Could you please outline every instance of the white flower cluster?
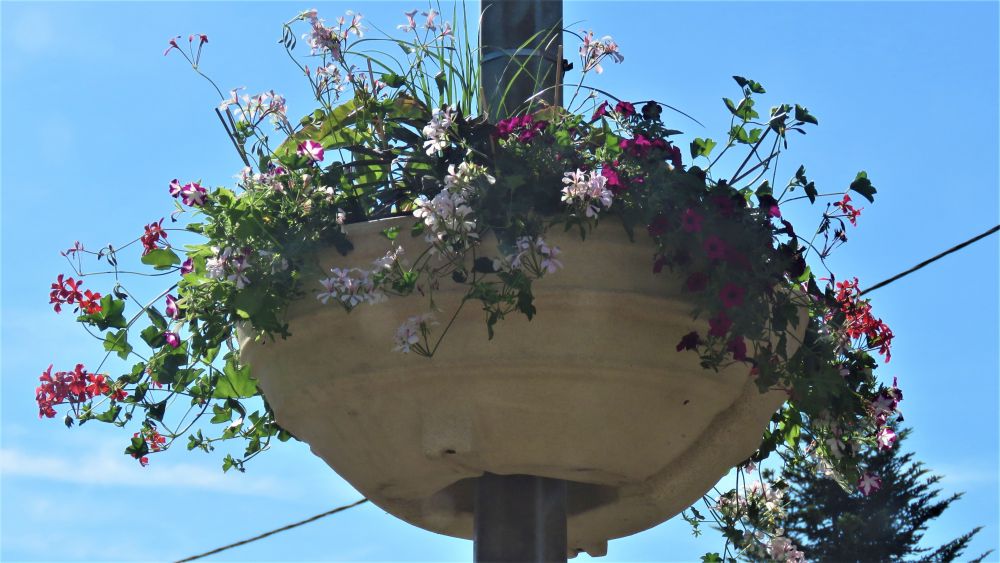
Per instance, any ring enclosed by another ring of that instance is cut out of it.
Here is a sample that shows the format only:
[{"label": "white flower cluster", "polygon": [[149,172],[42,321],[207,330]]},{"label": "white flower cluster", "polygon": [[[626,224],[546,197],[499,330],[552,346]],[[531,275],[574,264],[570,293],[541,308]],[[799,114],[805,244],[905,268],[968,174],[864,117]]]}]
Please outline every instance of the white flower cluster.
[{"label": "white flower cluster", "polygon": [[605,57],[611,57],[614,62],[618,63],[622,62],[624,58],[619,51],[618,45],[610,36],[606,36],[600,39],[595,39],[593,31],[585,31],[583,34],[583,41],[580,48],[580,55],[583,62],[583,73],[593,69],[599,74],[603,73],[603,68],[600,63]]},{"label": "white flower cluster", "polygon": [[361,24],[364,15],[347,11],[346,16],[350,18],[350,23],[345,30],[347,19],[343,16],[337,18],[338,28],[324,26],[324,20],[318,17],[318,12],[314,9],[303,12],[302,17],[309,19],[312,27],[310,33],[302,35],[310,46],[312,55],[329,53],[334,57],[340,59],[342,52],[342,41],[346,41],[349,34],[353,33],[358,37],[362,37],[365,29]]},{"label": "white flower cluster", "polygon": [[799,563],[806,563],[805,555],[791,539],[782,535],[779,535],[771,538],[767,546],[767,552],[771,559],[778,562]]},{"label": "white flower cluster", "polygon": [[392,350],[404,353],[408,353],[413,349],[419,346],[420,340],[423,334],[427,331],[429,326],[437,324],[432,314],[422,314],[422,315],[411,317],[398,328],[394,337],[395,346]]},{"label": "white flower cluster", "polygon": [[537,270],[535,273],[539,275],[543,273],[551,274],[563,267],[562,262],[556,258],[561,254],[559,247],[547,244],[541,237],[534,238],[525,236],[516,240],[516,254],[506,259],[512,269],[519,269],[527,265],[532,269]]},{"label": "white flower cluster", "polygon": [[478,238],[475,221],[469,218],[473,211],[463,196],[446,190],[442,190],[430,200],[421,195],[414,201],[415,209],[412,215],[423,220],[427,232],[426,239],[430,242],[447,241],[452,243],[461,240]]},{"label": "white flower cluster", "polygon": [[269,116],[275,128],[291,132],[291,125],[287,118],[287,108],[285,99],[281,94],[276,94],[273,90],[257,94],[253,96],[245,95],[238,99],[237,93],[241,88],[231,90],[230,97],[221,102],[217,109],[224,111],[230,109],[239,121],[244,121],[253,127],[257,126],[263,119]]},{"label": "white flower cluster", "polygon": [[206,261],[206,276],[213,279],[220,279],[224,278],[234,283],[238,289],[242,289],[249,284],[249,280],[245,274],[249,266],[250,249],[235,253],[233,248],[227,247],[220,251],[220,247],[211,247],[215,255]]},{"label": "white flower cluster", "polygon": [[563,180],[564,186],[562,190],[562,201],[584,212],[585,216],[589,218],[596,217],[602,206],[605,210],[611,207],[614,195],[606,186],[607,178],[599,173],[593,172],[588,173],[579,169],[574,172],[565,172]]},{"label": "white flower cluster", "polygon": [[362,303],[375,304],[388,299],[381,287],[384,278],[381,274],[393,268],[399,261],[403,253],[403,247],[396,247],[383,256],[373,262],[374,267],[371,271],[359,268],[330,268],[331,276],[321,279],[320,283],[324,290],[317,294],[317,299],[326,304],[332,299],[339,302],[349,310]]},{"label": "white flower cluster", "polygon": [[457,167],[453,164],[449,165],[447,174],[444,180],[444,184],[446,189],[451,192],[469,198],[476,194],[476,189],[475,180],[481,177],[486,179],[489,184],[495,184],[496,178],[489,174],[484,166],[462,161]]},{"label": "white flower cluster", "polygon": [[430,156],[441,150],[445,149],[448,145],[448,131],[454,121],[454,116],[450,108],[445,107],[444,109],[435,108],[432,112],[432,119],[422,130],[423,134],[427,139],[424,143],[424,147],[426,154]]}]

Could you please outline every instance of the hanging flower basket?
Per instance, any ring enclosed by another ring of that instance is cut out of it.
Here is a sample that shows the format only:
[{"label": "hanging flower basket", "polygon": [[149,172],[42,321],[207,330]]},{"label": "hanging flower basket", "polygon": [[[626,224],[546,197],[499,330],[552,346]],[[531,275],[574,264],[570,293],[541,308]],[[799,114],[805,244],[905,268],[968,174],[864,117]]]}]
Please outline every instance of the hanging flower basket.
[{"label": "hanging flower basket", "polygon": [[[311,446],[312,451],[382,509],[423,528],[457,537],[472,538],[473,490],[470,480],[484,473],[527,474],[569,480],[569,547],[595,556],[605,554],[607,540],[645,530],[679,513],[758,448],[761,430],[788,396],[783,390],[761,394],[744,364],[707,372],[694,354],[678,354],[674,345],[692,331],[707,331],[708,324],[691,319],[692,302],[682,291],[683,278],[666,279],[648,266],[656,248],[647,235],[632,243],[618,224],[611,220],[582,241],[576,232],[554,233],[547,242],[562,249],[565,268],[538,283],[533,293],[540,312],[531,322],[522,317],[504,322],[488,342],[481,309],[466,307],[452,320],[446,342],[430,361],[415,355],[392,354],[386,335],[427,308],[422,299],[398,299],[350,311],[318,307],[311,297],[292,304],[288,313],[290,339],[256,343],[247,335],[240,340],[241,361],[252,369],[280,425]],[[409,229],[412,219],[397,218],[349,226],[354,249],[346,260],[333,247],[320,254],[320,263],[362,268],[386,254],[390,242],[380,233],[390,227]],[[435,305],[448,316],[459,308],[467,288],[448,279],[435,293]],[[421,238],[404,242],[405,255],[417,255],[430,246]],[[806,327],[804,310],[799,339]]]},{"label": "hanging flower basket", "polygon": [[[753,108],[764,87],[736,75],[741,98],[724,102],[734,124],[723,139],[693,138],[684,157],[662,103],[573,95],[564,108],[536,104],[505,120],[473,113],[476,53],[456,47],[450,27],[429,13],[420,31],[409,12],[402,45],[411,65],[394,71],[350,42],[365,30],[357,13],[330,28],[311,10],[285,24],[282,42],[295,59],[293,23],[308,22],[313,67],[301,65],[319,107],[292,125],[281,95],[225,96],[217,112],[245,167],[234,189],[174,179],[167,188],[177,203],[172,219],[192,214],[183,230],[201,239],[179,253],[166,218],[150,222],[132,243],[91,251],[78,243],[64,252],[77,277],[59,276],[49,295],[56,311],[71,309],[108,354],[137,361],[117,377],[80,364],[70,371],[44,371],[36,395],[41,416],[53,418],[67,404],[66,425],[94,420],[124,426],[140,422],[124,452],[144,464],[182,438],[188,449],[210,452],[227,439],[246,439],[242,455],[225,454],[222,468],[239,470],[276,441],[300,439],[382,509],[421,527],[459,537],[472,537],[473,480],[484,473],[546,476],[568,481],[569,548],[599,556],[609,540],[647,529],[685,510],[734,466],[744,470],[780,448],[783,461],[810,467],[865,495],[879,484],[859,463],[864,448],[891,448],[901,392],[875,380],[875,350],[888,361],[893,334],[861,296],[857,281],[812,273],[806,257],[824,262],[860,214],[848,192],[872,201],[875,190],[864,171],[837,194],[821,194],[801,165],[782,188],[765,178],[793,133],[819,123],[802,105],[778,104],[764,118]],[[710,513],[741,553],[767,557],[768,544],[799,554],[782,535],[781,483],[713,496]],[[172,280],[166,291],[142,299],[116,281],[101,294],[81,288],[84,256],[105,262],[117,281],[133,243],[141,264]],[[802,236],[781,213],[786,203],[830,197],[817,228]],[[586,33],[580,51],[583,77],[622,57],[613,41]],[[199,70],[206,36],[191,35],[185,57]],[[276,144],[264,130],[270,118],[283,140]],[[683,516],[696,527],[704,518],[694,509]],[[721,157],[742,150],[735,167]]]}]

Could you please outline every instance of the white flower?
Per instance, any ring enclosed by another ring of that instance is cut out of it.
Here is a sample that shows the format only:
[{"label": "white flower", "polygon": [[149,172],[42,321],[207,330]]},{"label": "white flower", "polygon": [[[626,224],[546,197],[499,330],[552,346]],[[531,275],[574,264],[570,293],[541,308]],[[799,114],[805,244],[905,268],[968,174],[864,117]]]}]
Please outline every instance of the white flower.
[{"label": "white flower", "polygon": [[427,231],[426,239],[431,242],[455,238],[478,238],[475,221],[469,217],[472,213],[472,209],[467,203],[462,195],[452,193],[447,190],[443,190],[429,200],[421,194],[414,202],[415,208],[413,215],[423,221]]},{"label": "white flower", "polygon": [[588,173],[578,169],[574,172],[564,172],[562,195],[562,201],[583,211],[586,217],[591,218],[596,217],[602,206],[606,210],[611,207],[613,200],[613,193],[606,187],[607,177],[594,172]]},{"label": "white flower", "polygon": [[405,32],[412,31],[416,29],[417,25],[415,21],[415,16],[419,10],[415,9],[409,12],[403,12],[407,19],[407,23],[402,25],[398,25],[397,28]]},{"label": "white flower", "polygon": [[473,182],[480,177],[484,177],[489,184],[495,184],[496,178],[489,174],[484,166],[474,164],[467,162],[463,162],[458,165],[450,164],[448,168],[448,173],[445,177],[444,182],[445,188],[449,191],[462,195],[464,197],[471,197],[474,190]]},{"label": "white flower", "polygon": [[453,122],[454,116],[449,108],[441,109],[435,108],[432,112],[432,120],[421,130],[427,139],[424,143],[424,148],[427,155],[432,155],[448,146],[447,134],[449,129]]},{"label": "white flower", "polygon": [[436,324],[432,314],[422,314],[422,315],[411,317],[398,328],[394,337],[395,346],[392,350],[404,353],[409,353],[411,349],[419,344],[422,334],[427,331],[429,326]]}]

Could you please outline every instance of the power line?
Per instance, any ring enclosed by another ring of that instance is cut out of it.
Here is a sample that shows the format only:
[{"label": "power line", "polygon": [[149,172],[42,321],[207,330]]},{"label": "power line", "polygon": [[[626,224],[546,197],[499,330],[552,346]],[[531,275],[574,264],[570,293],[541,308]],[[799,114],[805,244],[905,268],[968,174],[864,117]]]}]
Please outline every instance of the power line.
[{"label": "power line", "polygon": [[369,500],[365,498],[352,504],[339,507],[334,509],[314,516],[301,521],[290,524],[244,540],[243,540],[200,554],[178,560],[174,563],[184,563],[198,559],[259,540],[284,531],[306,524],[330,515],[355,507],[367,502]]},{"label": "power line", "polygon": [[918,264],[912,268],[874,285],[866,289],[860,293],[862,295],[880,288],[916,271],[947,255],[955,252],[963,248],[1000,230],[1000,224],[990,229],[935,256]]}]

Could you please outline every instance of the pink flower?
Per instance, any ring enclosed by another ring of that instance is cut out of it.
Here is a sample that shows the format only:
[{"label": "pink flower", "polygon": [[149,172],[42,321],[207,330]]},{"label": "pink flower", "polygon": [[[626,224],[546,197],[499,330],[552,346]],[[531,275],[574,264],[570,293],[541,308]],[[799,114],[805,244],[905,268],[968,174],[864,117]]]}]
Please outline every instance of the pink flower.
[{"label": "pink flower", "polygon": [[176,49],[180,49],[177,43],[176,44],[176,39],[181,37],[182,36],[177,36],[169,40],[169,44],[168,48],[164,51],[164,56],[166,56],[171,50]]},{"label": "pink flower", "polygon": [[175,198],[179,197],[181,193],[182,187],[177,179],[173,179],[169,185],[169,192],[171,196]]},{"label": "pink flower", "polygon": [[727,346],[727,350],[731,352],[735,360],[739,361],[743,361],[747,359],[747,347],[744,338],[740,337],[735,337],[730,340]]},{"label": "pink flower", "polygon": [[713,260],[720,260],[726,257],[727,249],[724,241],[717,236],[713,235],[704,240],[703,247],[708,257]]},{"label": "pink flower", "polygon": [[858,482],[858,489],[864,496],[868,496],[872,493],[878,491],[882,485],[882,481],[879,477],[867,472],[861,476]]},{"label": "pink flower", "polygon": [[321,162],[324,158],[324,151],[322,145],[315,141],[307,140],[298,145],[297,154],[300,156],[304,156],[315,162]]},{"label": "pink flower", "polygon": [[614,111],[620,114],[625,117],[628,117],[636,114],[635,106],[631,103],[623,101],[619,101],[616,105]]},{"label": "pink flower", "polygon": [[403,25],[398,25],[397,28],[405,32],[412,31],[416,29],[417,25],[415,21],[415,16],[419,10],[415,9],[409,12],[403,12],[407,19],[407,24]]},{"label": "pink flower", "polygon": [[177,320],[180,316],[180,312],[177,304],[177,300],[171,295],[167,295],[166,300],[166,313],[169,318]]},{"label": "pink flower", "polygon": [[880,450],[890,450],[897,438],[897,434],[888,426],[884,426],[879,431],[876,438]]},{"label": "pink flower", "polygon": [[745,295],[745,290],[733,282],[728,283],[720,290],[719,295],[721,301],[724,307],[728,308],[737,307],[743,303]]},{"label": "pink flower", "polygon": [[180,191],[180,195],[184,204],[190,206],[200,206],[204,204],[207,192],[208,191],[199,184],[200,183],[194,182],[183,186]]},{"label": "pink flower", "polygon": [[724,312],[720,312],[717,316],[709,320],[710,329],[708,333],[711,336],[720,337],[725,337],[732,325],[732,320],[728,318]]},{"label": "pink flower", "polygon": [[691,233],[700,231],[702,227],[702,216],[692,209],[688,208],[682,215],[681,222],[682,229],[687,232]]},{"label": "pink flower", "polygon": [[195,37],[199,37],[199,47],[200,47],[208,42],[207,34],[190,34],[189,37],[189,43],[193,41]]},{"label": "pink flower", "polygon": [[174,348],[178,348],[180,345],[180,341],[179,337],[176,333],[172,332],[165,332],[164,335],[167,344]]},{"label": "pink flower", "polygon": [[182,263],[180,270],[181,275],[185,275],[193,272],[193,261],[190,257]]},{"label": "pink flower", "polygon": [[597,108],[591,118],[591,123],[602,117],[608,114],[608,102],[604,100]]}]

